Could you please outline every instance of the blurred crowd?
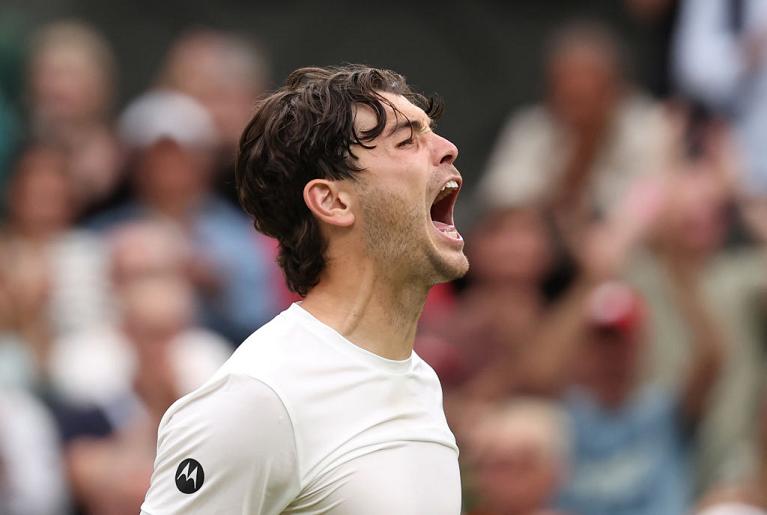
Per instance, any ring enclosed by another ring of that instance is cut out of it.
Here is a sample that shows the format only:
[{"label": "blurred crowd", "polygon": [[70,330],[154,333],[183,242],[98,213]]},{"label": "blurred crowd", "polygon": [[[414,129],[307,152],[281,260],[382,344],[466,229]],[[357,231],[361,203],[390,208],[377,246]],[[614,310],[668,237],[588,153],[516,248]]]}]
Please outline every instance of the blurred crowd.
[{"label": "blurred crowd", "polygon": [[[441,377],[447,417],[459,443],[467,515],[767,515],[767,145],[760,141],[767,129],[767,3],[760,0],[625,0],[625,8],[644,23],[669,27],[666,54],[655,82],[669,86],[647,92],[633,79],[622,39],[597,19],[572,20],[543,41],[545,87],[538,102],[510,113],[473,193],[481,212],[463,232],[472,269],[465,279],[431,290],[415,346]],[[246,336],[295,300],[282,283],[274,242],[256,233],[238,207],[233,184],[233,159],[238,139],[258,97],[271,85],[267,55],[242,35],[201,28],[185,32],[171,46],[151,85],[118,112],[115,99],[120,70],[110,45],[97,28],[66,19],[39,28],[26,45],[21,95],[0,86],[0,513],[10,515],[117,515],[138,513],[151,473],[159,418],[174,400],[202,383]]]}]

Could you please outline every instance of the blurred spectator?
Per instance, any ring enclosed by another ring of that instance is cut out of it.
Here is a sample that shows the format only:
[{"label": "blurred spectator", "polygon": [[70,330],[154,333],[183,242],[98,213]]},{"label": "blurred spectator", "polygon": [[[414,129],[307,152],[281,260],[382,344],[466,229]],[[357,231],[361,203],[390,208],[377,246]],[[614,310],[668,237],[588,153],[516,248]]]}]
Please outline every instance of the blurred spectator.
[{"label": "blurred spectator", "polygon": [[192,250],[183,234],[175,224],[156,220],[140,220],[119,225],[107,234],[107,241],[110,251],[110,274],[113,286],[118,292],[138,279],[159,276],[174,276],[186,278],[186,270],[192,257]]},{"label": "blurred spectator", "polygon": [[[120,316],[117,324],[105,322],[56,341],[50,359],[50,380],[53,388],[68,403],[84,406],[97,405],[114,417],[113,426],[119,426],[122,418],[118,410],[125,400],[134,397],[134,387],[146,405],[155,408],[154,414],[159,418],[171,401],[202,383],[228,357],[229,347],[219,336],[193,326],[194,299],[175,246],[175,233],[162,227],[144,223],[123,228],[113,239],[112,269],[116,284],[115,292]],[[151,388],[152,375],[161,372],[167,375],[174,387]],[[137,251],[143,254],[139,261]]]},{"label": "blurred spectator", "polygon": [[239,200],[234,181],[234,160],[242,131],[250,118],[258,98],[265,92],[269,82],[269,71],[265,53],[260,48],[244,37],[234,33],[203,28],[189,30],[173,43],[167,54],[159,76],[159,86],[191,96],[203,105],[211,115],[219,136],[215,153],[214,167],[215,171],[213,180],[217,190],[239,207]]},{"label": "blurred spectator", "polygon": [[767,160],[762,140],[767,118],[767,3],[760,0],[686,0],[682,3],[675,45],[674,68],[681,91],[706,104],[714,110],[732,116],[739,142],[743,148],[746,167],[744,188],[752,193],[767,194]]},{"label": "blurred spectator", "polygon": [[33,397],[24,391],[0,387],[0,512],[4,515],[61,515],[67,512],[67,492],[64,476],[64,470],[54,423],[44,407]]},{"label": "blurred spectator", "polygon": [[280,306],[281,297],[274,292],[272,280],[277,269],[271,257],[271,251],[264,238],[256,234],[243,214],[211,191],[212,155],[217,139],[215,128],[206,110],[190,97],[169,91],[154,91],[136,100],[127,108],[120,121],[121,137],[131,151],[132,177],[136,198],[92,221],[94,227],[104,229],[113,228],[121,223],[143,219],[161,220],[174,226],[187,242],[190,258],[186,270],[195,287],[203,323],[237,344],[274,314]]},{"label": "blurred spectator", "polygon": [[624,64],[618,42],[607,29],[591,21],[567,25],[551,40],[546,64],[547,98],[545,102],[515,114],[501,134],[491,157],[488,170],[480,185],[480,194],[485,202],[497,206],[540,204],[562,210],[570,217],[578,213],[585,218],[607,213],[624,196],[636,178],[665,171],[667,124],[661,109],[633,89],[623,76]]},{"label": "blurred spectator", "polygon": [[137,514],[149,483],[154,459],[157,427],[162,416],[172,402],[205,382],[228,357],[231,348],[215,335],[192,326],[193,297],[188,285],[178,276],[163,274],[134,278],[119,289],[120,321],[117,326],[96,328],[89,332],[58,343],[51,358],[51,381],[66,403],[72,403],[76,416],[69,416],[68,423],[77,425],[77,408],[94,404],[103,411],[112,429],[106,436],[94,436],[87,431],[78,436],[76,427],[65,428],[74,437],[69,440],[66,456],[72,486],[76,500],[89,514],[108,515]]},{"label": "blurred spectator", "polygon": [[247,123],[257,100],[266,89],[269,81],[268,65],[264,54],[255,46],[242,37],[231,33],[206,29],[196,29],[186,33],[173,44],[168,53],[160,75],[159,86],[189,95],[201,103],[211,115],[220,137],[219,142],[229,161],[233,160],[235,150],[243,129]]},{"label": "blurred spectator", "polygon": [[684,384],[676,391],[664,391],[641,382],[641,356],[646,344],[644,303],[635,291],[622,283],[608,282],[596,289],[588,301],[577,361],[572,362],[576,381],[563,398],[571,418],[574,439],[572,473],[561,498],[561,506],[576,513],[601,514],[686,514],[691,500],[691,485],[689,479],[688,447],[689,435],[699,421],[719,363],[722,343],[706,316],[694,291],[680,288],[691,321],[700,322],[700,329],[691,343],[691,365]]},{"label": "blurred spectator", "polygon": [[0,296],[8,296],[5,306],[8,323],[29,347],[38,364],[44,368],[50,338],[81,330],[108,317],[107,284],[102,250],[99,240],[84,231],[73,229],[71,224],[74,215],[73,186],[67,177],[65,156],[51,147],[37,145],[28,147],[17,161],[8,192],[8,216],[0,232],[0,260],[3,279],[0,283]]},{"label": "blurred spectator", "polygon": [[[486,214],[471,232],[466,245],[472,268],[466,286],[456,304],[441,318],[422,325],[416,348],[420,355],[435,368],[447,390],[480,376],[491,364],[503,361],[508,367],[520,365],[519,359],[505,359],[517,355],[533,339],[533,334],[538,328],[547,308],[542,285],[552,265],[554,251],[547,227],[540,212],[534,209],[511,208],[494,210]],[[519,376],[507,368],[504,376]]]},{"label": "blurred spectator", "polygon": [[[533,208],[510,208],[491,211],[477,226],[467,240],[467,252],[472,263],[468,284],[462,294],[454,314],[443,325],[442,336],[460,350],[459,366],[453,366],[450,371],[463,370],[464,393],[490,398],[522,392],[544,394],[557,394],[568,379],[561,368],[560,355],[572,345],[572,335],[581,322],[581,307],[593,286],[618,275],[632,251],[643,239],[656,219],[663,202],[663,190],[653,183],[637,182],[605,220],[578,226],[578,231],[570,233],[556,245],[551,224],[540,210]],[[554,274],[554,265],[566,252],[572,257],[570,278],[561,278]]]},{"label": "blurred spectator", "polygon": [[[758,321],[758,299],[765,282],[765,257],[761,252],[746,248],[725,250],[725,242],[731,222],[730,207],[733,197],[734,157],[722,126],[704,126],[698,143],[689,146],[668,185],[668,202],[659,225],[646,251],[635,255],[627,267],[626,277],[638,287],[648,301],[653,338],[647,355],[650,378],[666,387],[676,388],[689,367],[691,343],[704,331],[716,331],[726,343],[719,379],[715,385],[698,433],[695,473],[698,488],[705,488],[724,478],[743,474],[753,436],[753,422],[760,384],[764,375],[764,360]],[[699,297],[698,308],[691,310],[689,292]]]},{"label": "blurred spectator", "polygon": [[62,21],[43,27],[33,38],[29,63],[27,96],[31,137],[48,144],[60,146],[65,152],[68,164],[67,171],[73,183],[76,206],[81,211],[105,200],[116,188],[119,177],[121,156],[112,130],[110,117],[116,84],[115,78],[116,66],[111,49],[103,36],[90,27],[78,21]]},{"label": "blurred spectator", "polygon": [[478,506],[469,515],[555,515],[554,511],[548,509],[567,473],[568,449],[567,421],[564,414],[555,404],[540,400],[519,398],[490,408],[475,421],[466,442],[470,471],[467,475],[472,480],[478,499]]}]

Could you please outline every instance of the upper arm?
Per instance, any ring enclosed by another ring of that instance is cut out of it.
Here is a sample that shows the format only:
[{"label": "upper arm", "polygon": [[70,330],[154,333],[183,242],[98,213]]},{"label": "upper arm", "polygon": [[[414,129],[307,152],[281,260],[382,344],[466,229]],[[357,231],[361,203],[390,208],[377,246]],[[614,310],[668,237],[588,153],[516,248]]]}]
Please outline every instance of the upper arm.
[{"label": "upper arm", "polygon": [[199,392],[164,421],[160,429],[157,452],[151,484],[142,508],[147,515],[196,514],[279,514],[296,495],[299,488],[297,455],[291,420],[281,400],[273,390],[258,380],[243,376],[228,376],[210,390]]}]

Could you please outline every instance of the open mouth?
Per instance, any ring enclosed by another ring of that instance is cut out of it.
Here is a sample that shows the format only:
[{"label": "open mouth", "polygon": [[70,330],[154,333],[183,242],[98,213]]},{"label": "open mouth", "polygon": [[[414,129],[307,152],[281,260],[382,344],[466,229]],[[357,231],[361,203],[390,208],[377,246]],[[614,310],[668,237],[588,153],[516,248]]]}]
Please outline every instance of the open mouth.
[{"label": "open mouth", "polygon": [[455,179],[451,179],[444,185],[437,195],[430,209],[430,215],[432,223],[438,231],[448,237],[458,240],[462,239],[460,235],[454,226],[453,213],[454,206],[460,189],[460,184]]}]

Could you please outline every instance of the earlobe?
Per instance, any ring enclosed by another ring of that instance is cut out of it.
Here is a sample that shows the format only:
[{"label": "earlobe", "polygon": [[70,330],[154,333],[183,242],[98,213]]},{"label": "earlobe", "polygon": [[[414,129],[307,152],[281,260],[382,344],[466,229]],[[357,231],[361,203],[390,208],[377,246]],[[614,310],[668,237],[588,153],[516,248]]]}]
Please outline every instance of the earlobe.
[{"label": "earlobe", "polygon": [[339,227],[348,227],[354,224],[355,217],[351,207],[351,199],[347,191],[340,187],[340,182],[323,179],[314,179],[306,184],[303,193],[304,201],[309,209],[317,219],[327,224]]}]

